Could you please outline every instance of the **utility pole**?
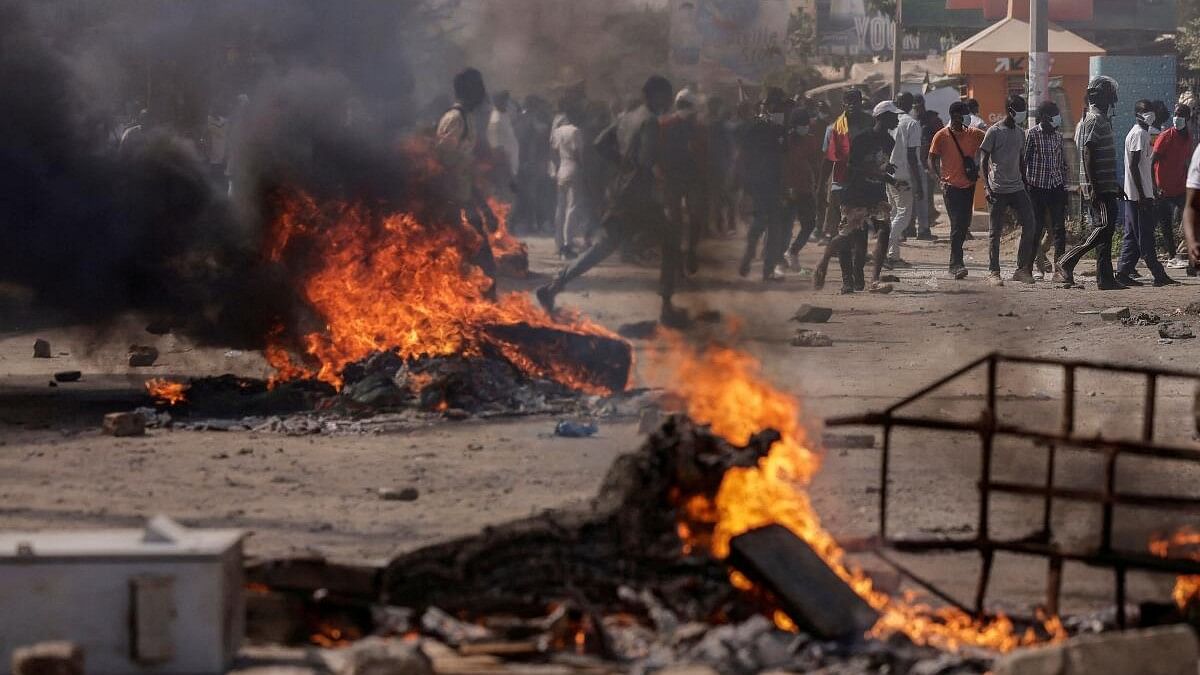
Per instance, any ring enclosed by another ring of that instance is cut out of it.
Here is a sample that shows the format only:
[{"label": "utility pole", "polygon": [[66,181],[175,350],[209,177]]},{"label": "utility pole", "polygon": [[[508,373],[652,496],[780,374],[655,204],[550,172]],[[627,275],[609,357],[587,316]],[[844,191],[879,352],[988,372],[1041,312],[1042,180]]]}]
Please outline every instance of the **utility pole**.
[{"label": "utility pole", "polygon": [[896,6],[894,20],[893,59],[893,99],[899,96],[900,92],[902,57],[903,29],[903,0],[896,0]]},{"label": "utility pole", "polygon": [[1028,71],[1028,103],[1030,110],[1034,109],[1043,102],[1050,100],[1049,84],[1050,58],[1048,43],[1048,0],[1030,0],[1030,47]]}]

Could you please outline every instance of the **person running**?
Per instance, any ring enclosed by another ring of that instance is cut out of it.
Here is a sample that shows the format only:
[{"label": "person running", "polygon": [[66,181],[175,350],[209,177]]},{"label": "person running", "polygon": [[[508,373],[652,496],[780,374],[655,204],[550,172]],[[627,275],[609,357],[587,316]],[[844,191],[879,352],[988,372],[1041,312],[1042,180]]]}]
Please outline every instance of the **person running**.
[{"label": "person running", "polygon": [[1006,103],[1006,117],[989,128],[980,149],[987,201],[990,205],[989,254],[989,284],[1002,287],[1000,260],[1000,247],[1007,209],[1011,208],[1016,213],[1021,232],[1017,257],[1017,268],[1011,277],[1013,281],[1029,284],[1035,283],[1032,271],[1035,254],[1037,226],[1032,203],[1024,183],[1024,153],[1026,137],[1022,126],[1027,118],[1027,105],[1023,96],[1010,95]]},{"label": "person running", "polygon": [[1142,99],[1135,104],[1135,122],[1126,137],[1124,161],[1125,169],[1124,233],[1115,280],[1125,286],[1144,286],[1132,276],[1140,256],[1152,276],[1154,286],[1159,287],[1178,283],[1167,275],[1156,254],[1155,234],[1156,228],[1155,189],[1152,171],[1152,148],[1150,128],[1155,124],[1157,115],[1150,100]]},{"label": "person running", "polygon": [[790,217],[800,222],[800,229],[789,247],[786,258],[789,268],[794,271],[800,271],[799,254],[816,230],[818,213],[817,200],[817,179],[820,157],[820,141],[812,132],[810,114],[805,110],[801,109],[794,112],[790,124],[784,168],[784,177]]},{"label": "person running", "polygon": [[553,313],[556,297],[568,284],[601,262],[640,232],[652,233],[660,238],[662,251],[659,289],[662,300],[660,320],[664,325],[679,327],[687,323],[686,313],[674,306],[672,299],[679,271],[680,232],[671,227],[665,216],[663,205],[657,196],[655,173],[659,158],[659,117],[670,108],[673,92],[672,85],[667,79],[656,75],[649,78],[643,86],[643,102],[638,108],[621,116],[615,126],[608,129],[597,140],[606,155],[620,164],[610,187],[610,203],[594,242],[586,251],[563,268],[553,281],[537,289],[536,297],[547,313]]},{"label": "person running", "polygon": [[929,159],[933,172],[939,176],[951,228],[949,271],[955,280],[965,279],[968,275],[963,256],[963,247],[972,219],[975,190],[979,177],[978,166],[975,159],[984,139],[984,132],[967,126],[970,112],[965,102],[955,102],[949,107],[950,125],[939,130],[932,140],[929,152]]},{"label": "person running", "polygon": [[[1154,181],[1157,189],[1156,211],[1168,257],[1176,255],[1178,251],[1176,233],[1182,218],[1186,195],[1186,180],[1193,144],[1188,125],[1192,112],[1189,106],[1180,103],[1175,109],[1171,123],[1155,141],[1152,163]],[[1187,266],[1186,255],[1168,261],[1167,267],[1183,268]]]},{"label": "person running", "polygon": [[891,209],[891,226],[886,266],[891,268],[912,266],[900,257],[900,247],[905,231],[913,220],[915,203],[924,202],[923,185],[924,178],[919,169],[920,163],[918,155],[921,144],[921,126],[911,114],[914,104],[914,96],[906,91],[895,100],[895,106],[901,111],[894,134],[895,142],[890,161],[895,168],[895,183],[886,185],[887,196]]},{"label": "person running", "polygon": [[[843,218],[841,230],[829,243],[813,276],[813,286],[816,291],[823,288],[830,259],[834,254],[838,256],[842,274],[841,294],[850,294],[865,288],[873,293],[889,293],[893,286],[879,282],[890,233],[887,221],[889,210],[885,186],[895,184],[895,167],[889,162],[896,142],[890,133],[897,127],[901,110],[890,100],[878,104],[873,111],[874,127],[853,137],[847,163],[846,182],[843,197]],[[853,255],[855,247],[866,248],[867,230],[872,221],[878,224],[878,230],[871,284],[867,288],[864,282],[865,255],[860,258]]]},{"label": "person running", "polygon": [[1121,290],[1127,287],[1115,280],[1111,256],[1111,239],[1119,214],[1122,189],[1117,177],[1115,139],[1109,115],[1119,99],[1117,82],[1108,76],[1098,76],[1089,83],[1087,91],[1088,112],[1076,131],[1077,146],[1080,150],[1080,197],[1089,208],[1091,228],[1084,242],[1064,253],[1060,270],[1066,284],[1074,285],[1074,268],[1086,253],[1095,251],[1097,256],[1097,287],[1101,290]]},{"label": "person running", "polygon": [[1066,240],[1065,216],[1068,199],[1066,181],[1069,171],[1065,156],[1063,138],[1059,130],[1062,120],[1059,107],[1051,101],[1045,101],[1036,110],[1036,124],[1027,132],[1024,153],[1024,173],[1025,181],[1033,207],[1037,231],[1034,242],[1039,249],[1044,235],[1052,237],[1054,253],[1052,282],[1061,284],[1064,280],[1060,271],[1061,259],[1065,252]]}]

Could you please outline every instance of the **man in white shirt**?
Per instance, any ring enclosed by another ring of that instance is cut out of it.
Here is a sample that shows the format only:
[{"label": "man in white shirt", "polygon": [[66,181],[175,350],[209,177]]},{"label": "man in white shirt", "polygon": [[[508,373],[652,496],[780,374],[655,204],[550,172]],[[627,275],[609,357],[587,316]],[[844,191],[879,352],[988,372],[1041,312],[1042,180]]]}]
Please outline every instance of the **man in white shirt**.
[{"label": "man in white shirt", "polygon": [[979,129],[985,132],[988,130],[989,126],[983,119],[980,114],[980,105],[976,98],[968,98],[967,103],[970,112],[970,116],[967,123],[968,127]]},{"label": "man in white shirt", "polygon": [[1187,190],[1182,224],[1187,246],[1189,259],[1193,266],[1200,264],[1200,146],[1196,147],[1192,157],[1188,173],[1186,186]]},{"label": "man in white shirt", "polygon": [[556,117],[550,139],[556,166],[557,197],[555,223],[555,239],[557,252],[562,259],[573,259],[577,253],[572,249],[573,236],[584,231],[586,225],[582,221],[584,214],[580,206],[582,188],[580,170],[584,141],[582,133],[573,120],[576,114],[574,110],[566,110]]},{"label": "man in white shirt", "polygon": [[493,96],[493,108],[489,117],[486,136],[488,145],[498,162],[503,162],[508,170],[508,183],[516,176],[519,164],[519,146],[509,110],[510,96],[508,91],[500,91]]},{"label": "man in white shirt", "polygon": [[1135,123],[1125,138],[1125,175],[1124,188],[1126,199],[1124,206],[1125,215],[1123,242],[1116,272],[1116,280],[1126,286],[1140,286],[1145,285],[1131,276],[1140,257],[1153,277],[1153,286],[1160,287],[1179,283],[1168,277],[1156,254],[1155,235],[1155,189],[1152,170],[1152,145],[1150,128],[1157,120],[1151,101],[1143,99],[1135,104]]},{"label": "man in white shirt", "polygon": [[921,145],[921,126],[911,114],[915,99],[911,93],[903,92],[894,102],[901,111],[898,124],[893,133],[895,141],[890,160],[895,169],[895,184],[886,185],[892,218],[886,267],[912,267],[900,258],[900,247],[902,236],[912,217],[915,202],[924,199],[922,179],[918,172],[919,160],[918,155]]}]

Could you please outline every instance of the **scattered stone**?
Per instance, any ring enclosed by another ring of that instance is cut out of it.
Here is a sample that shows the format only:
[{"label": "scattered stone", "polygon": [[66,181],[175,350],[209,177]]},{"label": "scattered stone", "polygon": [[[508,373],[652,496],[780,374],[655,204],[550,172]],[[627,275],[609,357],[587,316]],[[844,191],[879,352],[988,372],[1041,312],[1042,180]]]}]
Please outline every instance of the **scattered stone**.
[{"label": "scattered stone", "polygon": [[899,276],[892,274],[885,274],[881,275],[879,279],[880,283],[899,283],[900,281]]},{"label": "scattered stone", "polygon": [[1158,331],[1161,338],[1166,339],[1185,339],[1194,338],[1195,335],[1187,323],[1171,321],[1160,324]]},{"label": "scattered stone", "polygon": [[801,323],[826,323],[831,317],[834,309],[826,307],[818,307],[805,304],[800,306],[790,320]]},{"label": "scattered stone", "polygon": [[657,406],[648,406],[639,411],[639,417],[638,434],[645,434],[652,433],[662,426],[663,416],[661,409]]},{"label": "scattered stone", "polygon": [[1135,315],[1121,319],[1121,323],[1126,326],[1146,326],[1159,324],[1162,319],[1159,315],[1148,312],[1140,312]]},{"label": "scattered stone", "polygon": [[467,419],[471,416],[467,410],[460,408],[452,407],[443,411],[443,417],[450,420],[460,421]]},{"label": "scattered stone", "polygon": [[1010,311],[1003,313],[998,314],[999,317],[1006,318],[1015,318],[1019,316],[1015,312],[1010,310]]},{"label": "scattered stone", "polygon": [[1184,312],[1189,314],[1196,315],[1200,315],[1200,302],[1194,302],[1189,304],[1185,309],[1184,307]]},{"label": "scattered stone", "polygon": [[103,417],[102,430],[105,434],[118,437],[135,436],[145,435],[145,419],[140,413],[132,412],[116,412],[107,414]]},{"label": "scattered stone", "polygon": [[171,331],[171,327],[170,323],[164,320],[153,320],[145,327],[145,331],[150,334],[158,336],[169,334]]},{"label": "scattered stone", "polygon": [[159,355],[158,351],[154,346],[136,345],[131,345],[129,349],[128,358],[128,365],[131,367],[149,367],[154,365]]},{"label": "scattered stone", "polygon": [[995,663],[994,675],[1127,675],[1135,673],[1139,675],[1195,675],[1200,654],[1195,633],[1185,624],[1146,629],[1074,637],[1061,644],[1017,651],[1002,657]]},{"label": "scattered stone", "polygon": [[1128,318],[1130,315],[1130,311],[1128,307],[1112,307],[1102,310],[1100,313],[1100,317],[1105,321],[1117,321]]},{"label": "scattered stone", "polygon": [[337,675],[434,675],[432,661],[422,650],[418,643],[374,637],[370,637],[359,641],[339,654],[345,658],[340,668],[336,669]]},{"label": "scattered stone", "polygon": [[75,382],[81,379],[82,371],[64,371],[56,372],[53,377],[56,382]]},{"label": "scattered stone", "polygon": [[795,335],[791,341],[792,346],[805,347],[830,347],[833,343],[830,337],[822,332],[804,329],[798,329]]},{"label": "scattered stone", "polygon": [[556,425],[554,432],[556,436],[571,438],[583,438],[595,435],[598,431],[598,425],[592,422],[574,422],[566,420],[561,420]]},{"label": "scattered stone", "polygon": [[1158,344],[1163,345],[1168,345],[1173,344],[1174,340],[1161,338],[1158,340]]},{"label": "scattered stone", "polygon": [[12,653],[11,664],[12,675],[84,675],[84,655],[81,647],[71,642],[63,641],[48,641],[14,649]]},{"label": "scattered stone", "polygon": [[379,488],[378,493],[380,499],[387,501],[416,501],[419,497],[419,492],[416,488],[410,487],[404,488]]},{"label": "scattered stone", "polygon": [[440,638],[445,642],[453,646],[472,641],[490,640],[495,638],[494,633],[486,627],[459,620],[437,607],[431,606],[423,614],[420,621],[422,629],[426,632]]},{"label": "scattered stone", "polygon": [[48,386],[52,388],[55,388],[59,385],[54,381],[52,380],[48,382]]},{"label": "scattered stone", "polygon": [[35,358],[51,358],[52,356],[50,342],[40,338],[35,340],[33,356]]}]

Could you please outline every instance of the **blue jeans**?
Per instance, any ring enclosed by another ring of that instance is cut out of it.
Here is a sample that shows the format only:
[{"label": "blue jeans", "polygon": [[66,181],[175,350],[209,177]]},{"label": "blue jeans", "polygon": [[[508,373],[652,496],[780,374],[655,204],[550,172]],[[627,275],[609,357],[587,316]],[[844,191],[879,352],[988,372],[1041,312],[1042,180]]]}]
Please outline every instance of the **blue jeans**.
[{"label": "blue jeans", "polygon": [[1156,226],[1156,212],[1154,200],[1145,200],[1124,202],[1124,232],[1117,270],[1118,274],[1129,275],[1135,270],[1139,257],[1145,262],[1147,268],[1156,280],[1165,274],[1162,264],[1157,259],[1155,242]]}]

